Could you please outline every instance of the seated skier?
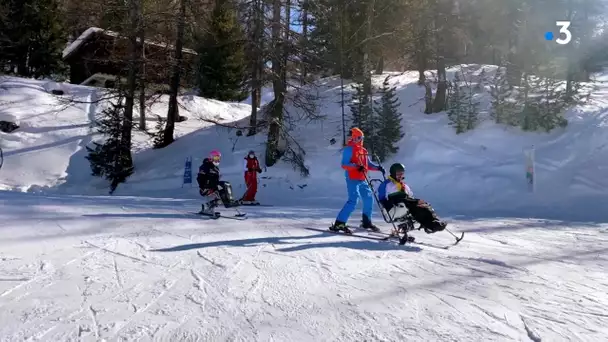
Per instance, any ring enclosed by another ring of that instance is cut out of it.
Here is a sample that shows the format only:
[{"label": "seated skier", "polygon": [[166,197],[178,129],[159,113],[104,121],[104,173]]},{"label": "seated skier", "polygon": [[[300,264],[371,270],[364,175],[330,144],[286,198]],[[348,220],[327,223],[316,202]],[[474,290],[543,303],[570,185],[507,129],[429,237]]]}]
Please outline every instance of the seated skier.
[{"label": "seated skier", "polygon": [[215,209],[221,201],[226,208],[234,207],[238,206],[238,202],[233,199],[231,184],[226,181],[220,181],[220,173],[219,166],[221,159],[221,153],[215,150],[210,153],[209,157],[204,159],[199,169],[197,180],[199,187],[199,193],[203,196],[212,198],[206,204],[202,204],[201,214],[206,214],[213,215]]},{"label": "seated skier", "polygon": [[427,233],[433,233],[446,229],[447,223],[439,219],[430,205],[423,200],[419,199],[413,197],[413,193],[409,187],[404,181],[404,176],[405,168],[403,164],[396,163],[390,166],[389,172],[390,176],[379,186],[379,201],[387,212],[393,222],[402,221],[406,221],[408,213],[421,225]]}]

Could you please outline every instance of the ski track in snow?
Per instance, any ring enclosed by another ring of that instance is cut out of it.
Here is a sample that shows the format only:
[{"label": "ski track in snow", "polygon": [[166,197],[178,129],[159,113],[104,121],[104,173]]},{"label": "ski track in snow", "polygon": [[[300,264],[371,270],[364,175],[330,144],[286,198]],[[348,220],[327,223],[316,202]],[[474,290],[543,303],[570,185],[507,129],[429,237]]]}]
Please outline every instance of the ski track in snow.
[{"label": "ski track in snow", "polygon": [[[492,221],[456,221],[452,227],[454,231],[471,230],[460,244],[446,250],[417,245],[405,246],[309,231],[303,227],[324,227],[331,217],[290,220],[273,218],[282,208],[251,208],[249,221],[208,220],[176,214],[173,218],[133,219],[108,212],[143,214],[155,208],[130,207],[116,198],[116,205],[71,209],[57,197],[44,199],[47,210],[32,211],[32,217],[48,217],[56,235],[38,235],[44,224],[30,225],[6,206],[0,212],[4,223],[0,235],[0,341],[115,341],[145,340],[166,341],[191,340],[218,341],[394,341],[413,340],[436,341],[600,341],[608,335],[608,276],[608,239],[604,227],[554,226],[521,219],[502,223],[514,227],[509,230]],[[453,240],[446,232],[431,235],[415,233],[419,241],[448,246]],[[101,215],[94,225],[85,215]],[[179,212],[160,208],[154,212],[169,214]]]}]

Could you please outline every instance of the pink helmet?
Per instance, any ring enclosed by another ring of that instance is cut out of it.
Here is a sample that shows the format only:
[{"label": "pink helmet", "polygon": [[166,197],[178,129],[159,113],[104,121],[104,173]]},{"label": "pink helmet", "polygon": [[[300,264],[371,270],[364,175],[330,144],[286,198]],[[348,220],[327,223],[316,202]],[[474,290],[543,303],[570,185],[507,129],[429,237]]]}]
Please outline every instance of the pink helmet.
[{"label": "pink helmet", "polygon": [[219,163],[221,159],[221,152],[220,152],[217,150],[212,150],[214,151],[210,152],[209,157],[213,163]]}]

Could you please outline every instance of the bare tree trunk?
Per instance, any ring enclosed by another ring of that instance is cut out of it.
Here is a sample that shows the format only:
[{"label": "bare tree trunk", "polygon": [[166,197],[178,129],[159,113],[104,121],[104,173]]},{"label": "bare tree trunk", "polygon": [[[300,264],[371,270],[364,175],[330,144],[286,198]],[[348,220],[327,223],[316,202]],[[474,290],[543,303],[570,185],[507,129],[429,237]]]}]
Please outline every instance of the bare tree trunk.
[{"label": "bare tree trunk", "polygon": [[[569,101],[572,95],[572,87],[574,80],[574,72],[573,47],[570,47],[567,51],[567,68],[566,91],[566,96]],[[568,0],[568,13],[567,17],[570,22],[573,16],[573,7],[572,0]]]},{"label": "bare tree trunk", "polygon": [[[302,4],[302,18],[301,22],[302,26],[302,45],[306,54],[308,51],[308,12],[309,0],[304,0]],[[306,61],[302,59],[301,64],[301,84],[305,84],[305,81],[307,77],[307,68]],[[304,59],[304,57],[301,58]]]},{"label": "bare tree trunk", "polygon": [[282,64],[283,60],[283,50],[281,42],[281,0],[273,0],[273,17],[271,26],[272,44],[272,54],[271,58],[273,83],[274,99],[270,107],[270,121],[266,147],[265,162],[266,166],[272,166],[279,160],[280,156],[279,146],[280,132],[283,121],[283,114],[285,95],[285,88],[282,80],[283,68]]},{"label": "bare tree trunk", "polygon": [[287,83],[287,68],[289,55],[290,43],[290,37],[291,15],[291,0],[285,0],[285,31],[283,45],[282,43],[283,49],[283,58],[282,81],[285,86]]},{"label": "bare tree trunk", "polygon": [[512,3],[512,7],[509,13],[509,22],[511,26],[510,30],[508,32],[508,49],[506,71],[507,83],[512,87],[521,85],[522,72],[517,59],[517,53],[519,29],[518,18],[519,20],[519,10],[516,6],[516,3]]},{"label": "bare tree trunk", "polygon": [[425,26],[429,24],[426,21],[418,19],[417,25],[425,25],[421,29],[417,30],[419,32],[418,37],[419,37],[416,42],[416,63],[419,75],[418,85],[423,85],[426,83],[426,79],[425,72],[427,68],[427,61],[429,60],[428,51],[429,53],[428,47],[429,31],[427,26]]},{"label": "bare tree trunk", "polygon": [[261,0],[255,0],[252,5],[253,28],[253,33],[252,40],[254,43],[255,49],[253,61],[251,65],[252,77],[251,82],[252,94],[251,92],[252,102],[252,106],[249,126],[250,126],[247,136],[251,136],[257,134],[257,115],[258,109],[261,105],[262,69],[262,49],[260,46],[263,30],[263,7]]},{"label": "bare tree trunk", "polygon": [[370,58],[371,47],[370,43],[372,34],[372,22],[374,6],[375,0],[368,1],[366,12],[366,17],[365,40],[363,46],[363,63],[362,67],[363,79],[363,86],[364,94],[367,94],[369,96],[369,100],[371,101],[372,87],[371,81]]},{"label": "bare tree trunk", "polygon": [[179,111],[177,99],[180,85],[181,73],[182,55],[183,41],[185,28],[186,4],[188,0],[180,0],[180,5],[177,20],[177,33],[175,47],[175,54],[173,62],[173,69],[170,84],[170,96],[167,117],[167,121],[163,137],[163,146],[167,146],[174,141],[174,132],[175,124],[179,119]]},{"label": "bare tree trunk", "polygon": [[375,74],[377,75],[381,75],[383,73],[384,65],[384,57],[381,55],[377,62],[375,70]]},{"label": "bare tree trunk", "polygon": [[125,163],[125,167],[132,167],[132,157],[130,151],[132,132],[134,102],[137,84],[137,72],[139,60],[137,35],[139,31],[140,23],[138,0],[129,0],[128,4],[129,18],[129,31],[127,32],[129,43],[129,57],[128,64],[127,85],[125,95],[125,107],[121,138],[121,142],[123,146],[128,146],[129,148],[127,155],[123,156]]},{"label": "bare tree trunk", "polygon": [[143,4],[140,4],[141,8],[139,10],[140,17],[139,40],[140,55],[141,59],[139,74],[140,74],[139,91],[139,110],[140,114],[139,123],[139,129],[142,131],[146,131],[146,98],[145,94],[146,88],[146,78],[145,69],[146,65],[145,56],[145,33],[143,15]]},{"label": "bare tree trunk", "polygon": [[[589,42],[589,34],[587,30],[589,23],[589,4],[588,0],[584,0],[583,5],[584,6],[583,13],[584,18],[583,19],[584,25],[583,23],[585,33],[581,40],[581,45],[588,46]],[[585,82],[590,82],[590,73],[591,75],[588,59],[589,61],[589,56],[587,56],[583,61],[581,68],[582,75],[581,80]]]},{"label": "bare tree trunk", "polygon": [[438,83],[434,101],[433,104],[433,113],[442,112],[445,108],[447,87],[447,75],[445,63],[445,40],[444,38],[447,32],[447,20],[445,20],[449,12],[444,0],[438,0],[439,5],[436,9],[434,24],[435,26],[436,55],[437,71]]},{"label": "bare tree trunk", "polygon": [[424,82],[423,84],[425,88],[425,108],[424,113],[427,114],[432,114],[433,112],[433,101],[432,90],[431,86],[428,82]]}]

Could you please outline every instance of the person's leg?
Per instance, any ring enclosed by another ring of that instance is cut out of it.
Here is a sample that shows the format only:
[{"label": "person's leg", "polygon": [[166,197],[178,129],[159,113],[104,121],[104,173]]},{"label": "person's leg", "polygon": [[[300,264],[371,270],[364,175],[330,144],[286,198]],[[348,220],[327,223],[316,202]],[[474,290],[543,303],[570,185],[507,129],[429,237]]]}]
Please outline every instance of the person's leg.
[{"label": "person's leg", "polygon": [[252,172],[245,172],[245,177],[244,175],[245,180],[246,190],[245,194],[243,196],[242,201],[246,202],[253,201],[253,197],[252,192],[253,188],[252,187]]},{"label": "person's leg", "polygon": [[363,181],[357,187],[363,203],[362,226],[363,228],[375,230],[380,230],[372,223],[373,201],[374,201],[372,191],[367,182]]},{"label": "person's leg", "polygon": [[255,172],[252,172],[251,181],[251,197],[252,197],[251,201],[255,202],[258,189],[258,183],[257,176]]},{"label": "person's leg", "polygon": [[406,208],[405,203],[401,202],[394,205],[393,205],[389,212],[389,214],[393,221],[396,221],[401,219],[407,215],[408,211],[407,206]]},{"label": "person's leg", "polygon": [[233,205],[234,200],[233,200],[231,184],[229,182],[225,181],[220,181],[218,184],[218,188],[220,196],[221,199],[224,205],[224,206],[229,207]]},{"label": "person's leg", "polygon": [[347,179],[346,181],[347,189],[348,200],[347,201],[339,213],[336,219],[336,224],[346,224],[350,216],[354,210],[358,202],[359,193],[358,190],[358,183],[359,181]]}]

